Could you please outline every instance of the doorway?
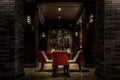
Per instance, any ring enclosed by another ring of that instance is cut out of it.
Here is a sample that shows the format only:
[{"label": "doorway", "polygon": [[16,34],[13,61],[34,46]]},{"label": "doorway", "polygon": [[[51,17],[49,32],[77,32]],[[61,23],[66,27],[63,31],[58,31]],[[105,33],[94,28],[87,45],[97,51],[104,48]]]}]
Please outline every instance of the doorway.
[{"label": "doorway", "polygon": [[[96,37],[92,34],[94,34],[94,30],[95,26],[94,25],[95,11],[94,11],[95,9],[95,3],[86,3],[88,4],[84,3],[85,4],[74,2],[78,4],[77,5],[77,6],[73,5],[74,8],[75,6],[75,10],[77,10],[76,7],[77,7],[81,7],[77,9],[79,10],[77,14],[81,14],[79,15],[74,16],[75,19],[72,19],[67,21],[67,19],[64,21],[61,20],[62,18],[62,16],[60,20],[60,16],[61,15],[55,15],[58,17],[54,17],[57,19],[51,18],[50,12],[48,15],[46,9],[43,8],[46,8],[47,8],[47,5],[45,4],[49,4],[49,2],[47,3],[43,3],[44,5],[43,5],[44,7],[41,6],[40,10],[42,7],[43,9],[42,11],[44,12],[39,11],[39,9],[37,9],[38,11],[36,12],[38,12],[38,16],[40,16],[38,23],[38,26],[35,27],[38,27],[38,33],[37,35],[38,39],[39,47],[36,47],[41,50],[46,50],[51,49],[48,47],[52,45],[48,45],[49,43],[49,36],[50,32],[53,32],[49,30],[52,28],[56,30],[54,31],[58,31],[55,29],[58,29],[59,27],[60,30],[65,29],[72,29],[70,30],[72,38],[72,39],[70,42],[68,39],[68,41],[72,46],[71,45],[73,53],[77,53],[76,52],[79,48],[80,50],[82,45],[83,56],[84,58],[83,67],[86,66],[89,62],[90,64],[90,65],[87,66],[90,66],[91,68],[91,64],[93,64],[94,65],[93,63],[95,63],[94,60],[90,60],[94,58],[94,51],[92,51],[94,47],[94,37]],[[48,19],[46,22],[47,24],[44,23],[44,19],[45,20],[43,17],[43,16],[44,15],[49,18]],[[58,9],[59,11],[60,8],[60,6],[55,9]],[[63,6],[65,5],[61,6],[66,8],[68,6]],[[37,5],[39,5],[39,6],[43,4],[41,3]],[[53,22],[56,24],[51,24],[51,22]],[[81,33],[82,31],[82,37],[80,37]],[[73,16],[71,15],[73,14],[69,15],[69,17]],[[40,42],[41,40],[45,42]],[[37,56],[36,52],[34,55],[33,53],[34,57],[36,53]],[[69,2],[70,4],[73,2]],[[33,17],[36,15],[33,13],[34,16]],[[40,44],[45,43],[42,45]],[[36,58],[33,59],[37,60]],[[55,42],[57,42],[56,39]],[[71,5],[70,7],[72,8]],[[33,32],[35,33],[34,30]],[[51,2],[50,4],[52,4]],[[79,6],[78,5],[79,4],[80,4]],[[35,6],[34,8],[36,8]],[[46,14],[45,12],[46,10]],[[93,10],[94,12],[92,12]],[[81,16],[82,14],[82,18]],[[64,17],[66,17],[65,15]],[[73,22],[71,21],[73,20]],[[82,4],[82,7],[81,5]],[[49,6],[48,7],[51,7]],[[80,11],[82,12],[79,12]],[[43,15],[42,14],[43,12]],[[33,19],[34,21],[34,18]],[[43,39],[44,38],[46,39]],[[75,54],[74,55],[75,57]]]}]

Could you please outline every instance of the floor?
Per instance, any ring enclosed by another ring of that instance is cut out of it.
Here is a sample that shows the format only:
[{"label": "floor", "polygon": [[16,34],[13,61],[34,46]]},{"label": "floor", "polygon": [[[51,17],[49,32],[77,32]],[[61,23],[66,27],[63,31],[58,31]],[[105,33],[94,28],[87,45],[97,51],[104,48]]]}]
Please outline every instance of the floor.
[{"label": "floor", "polygon": [[55,77],[50,76],[52,75],[52,64],[49,63],[45,64],[44,69],[43,71],[40,71],[40,62],[39,65],[37,68],[25,68],[24,72],[25,70],[25,76],[23,76],[20,78],[16,80],[99,80],[101,79],[96,79],[95,75],[94,74],[95,68],[83,68],[82,66],[82,70],[83,71],[79,72],[78,65],[76,64],[70,64],[70,70],[69,68],[70,72],[69,70],[70,76],[68,77],[69,76],[65,76],[61,75],[63,74],[63,67],[61,66],[57,67],[59,68],[57,74],[57,76]]}]

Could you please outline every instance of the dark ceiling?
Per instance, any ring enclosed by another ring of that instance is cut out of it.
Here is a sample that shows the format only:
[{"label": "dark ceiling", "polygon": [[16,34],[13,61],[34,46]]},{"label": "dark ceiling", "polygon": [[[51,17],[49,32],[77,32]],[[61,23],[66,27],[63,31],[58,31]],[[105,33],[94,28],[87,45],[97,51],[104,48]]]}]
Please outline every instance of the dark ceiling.
[{"label": "dark ceiling", "polygon": [[[95,2],[85,2],[81,0],[80,1],[79,3],[79,1],[73,2],[71,1],[70,3],[69,1],[63,2],[54,2],[56,1],[51,2],[47,0],[45,1],[47,2],[41,2],[34,0],[30,1],[32,0],[27,0],[29,1],[25,2],[25,15],[33,15],[33,18],[35,14],[33,13],[36,11],[34,11],[37,6],[38,8],[39,16],[38,16],[40,21],[44,22],[45,25],[52,25],[50,24],[60,25],[58,24],[62,25],[60,24],[65,25],[63,24],[67,25],[76,24],[77,21],[80,17],[81,15],[82,17],[81,13],[83,10],[84,8],[85,10],[85,14],[87,19],[89,20],[89,18],[90,14],[91,14],[95,15],[95,11],[96,7],[95,6]],[[61,8],[61,11],[58,11],[58,8]],[[60,19],[58,19],[58,16],[60,16]],[[34,1],[36,2],[31,2]]]},{"label": "dark ceiling", "polygon": [[[46,23],[51,23],[63,21],[64,22],[74,22],[77,16],[81,14],[80,13],[82,9],[82,3],[76,2],[54,2],[50,3],[42,3],[38,5],[39,9],[39,15],[43,14],[41,15],[43,16]],[[60,10],[61,11],[58,10],[59,8]]]}]

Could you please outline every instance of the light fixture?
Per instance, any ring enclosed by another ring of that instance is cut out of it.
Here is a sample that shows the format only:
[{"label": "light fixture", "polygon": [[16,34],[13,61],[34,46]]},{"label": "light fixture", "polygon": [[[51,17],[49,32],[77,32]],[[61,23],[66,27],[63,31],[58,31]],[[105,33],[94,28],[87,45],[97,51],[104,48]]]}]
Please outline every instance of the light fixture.
[{"label": "light fixture", "polygon": [[61,33],[61,30],[59,30],[59,33]]},{"label": "light fixture", "polygon": [[78,37],[78,32],[75,32],[75,36]]},{"label": "light fixture", "polygon": [[93,21],[93,19],[94,17],[92,13],[89,18],[90,19],[89,22],[92,23]]},{"label": "light fixture", "polygon": [[31,16],[27,16],[27,23],[30,24],[31,24]]},{"label": "light fixture", "polygon": [[59,11],[63,10],[59,7],[58,10]]},{"label": "light fixture", "polygon": [[61,16],[59,14],[58,19],[61,19]]},{"label": "light fixture", "polygon": [[79,23],[82,24],[82,19],[81,20],[80,18]]},{"label": "light fixture", "polygon": [[52,31],[55,35],[56,31],[55,30]]},{"label": "light fixture", "polygon": [[90,18],[93,18],[93,14],[92,15],[91,13]]},{"label": "light fixture", "polygon": [[92,23],[93,21],[93,19],[89,19],[91,20],[88,22]]},{"label": "light fixture", "polygon": [[45,37],[45,33],[43,31],[42,36],[43,37]]},{"label": "light fixture", "polygon": [[64,32],[67,33],[67,31]]},{"label": "light fixture", "polygon": [[76,21],[76,25],[80,25],[81,27],[82,23],[83,16],[80,16],[77,22]]}]

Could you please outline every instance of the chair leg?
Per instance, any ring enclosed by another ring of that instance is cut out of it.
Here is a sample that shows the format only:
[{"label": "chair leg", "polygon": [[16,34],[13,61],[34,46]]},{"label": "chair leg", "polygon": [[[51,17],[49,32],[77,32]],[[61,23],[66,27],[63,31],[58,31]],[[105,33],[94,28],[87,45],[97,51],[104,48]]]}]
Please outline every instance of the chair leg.
[{"label": "chair leg", "polygon": [[56,76],[57,71],[57,67],[59,66],[55,65],[52,65],[52,69],[53,67],[52,72],[52,76]]},{"label": "chair leg", "polygon": [[82,64],[78,63],[79,71],[81,71],[81,65]]},{"label": "chair leg", "polygon": [[44,63],[41,63],[41,67],[40,71],[43,71],[44,67]]},{"label": "chair leg", "polygon": [[64,68],[64,74],[66,74],[66,67],[65,64],[63,70]]},{"label": "chair leg", "polygon": [[57,73],[58,65],[55,65],[55,76]]},{"label": "chair leg", "polygon": [[64,74],[68,76],[69,76],[69,65],[64,65]]},{"label": "chair leg", "polygon": [[69,63],[67,66],[67,76],[71,76],[69,74]]}]

